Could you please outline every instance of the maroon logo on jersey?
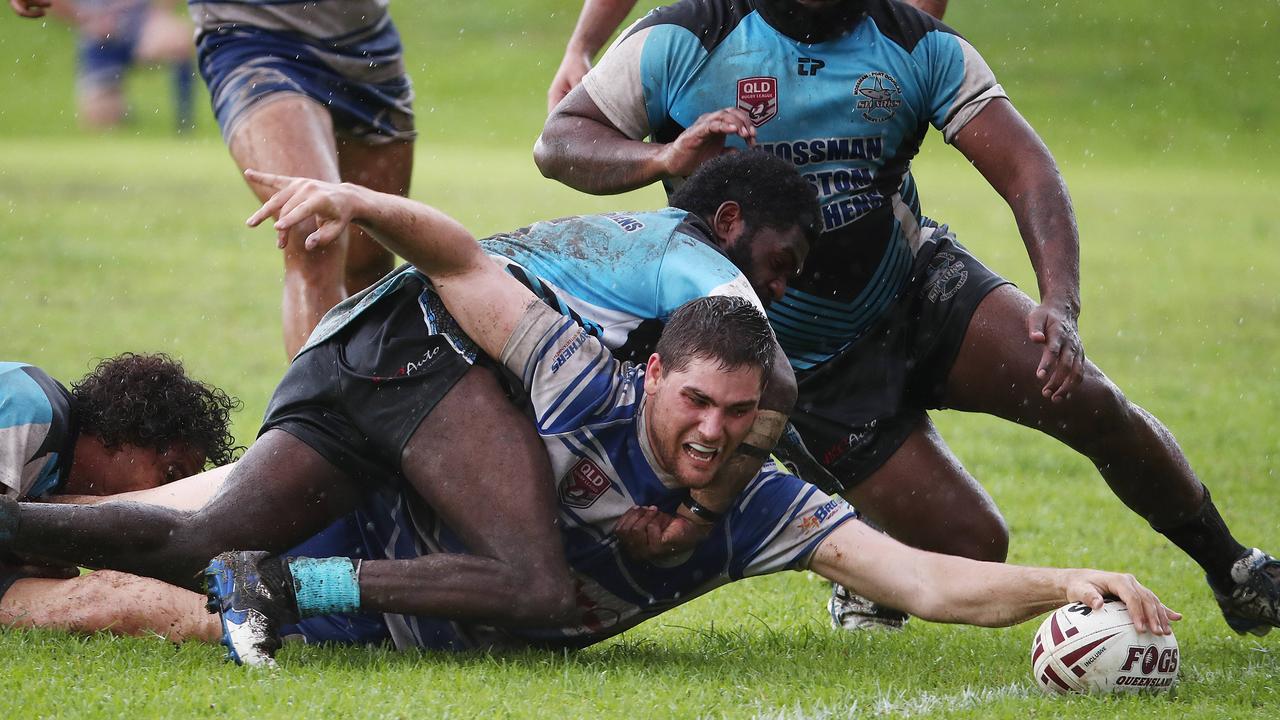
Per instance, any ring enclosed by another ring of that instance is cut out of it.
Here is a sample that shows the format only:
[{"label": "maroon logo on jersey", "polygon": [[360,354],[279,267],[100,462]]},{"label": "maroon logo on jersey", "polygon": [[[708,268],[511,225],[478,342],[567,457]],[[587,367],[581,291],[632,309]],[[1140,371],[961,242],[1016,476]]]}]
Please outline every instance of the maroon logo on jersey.
[{"label": "maroon logo on jersey", "polygon": [[777,79],[773,77],[752,77],[739,80],[737,86],[737,106],[748,114],[754,126],[759,127],[776,116],[778,111],[778,86]]},{"label": "maroon logo on jersey", "polygon": [[560,491],[561,501],[568,506],[581,509],[591,506],[611,485],[611,481],[607,475],[589,459],[584,458],[579,460],[561,482]]}]

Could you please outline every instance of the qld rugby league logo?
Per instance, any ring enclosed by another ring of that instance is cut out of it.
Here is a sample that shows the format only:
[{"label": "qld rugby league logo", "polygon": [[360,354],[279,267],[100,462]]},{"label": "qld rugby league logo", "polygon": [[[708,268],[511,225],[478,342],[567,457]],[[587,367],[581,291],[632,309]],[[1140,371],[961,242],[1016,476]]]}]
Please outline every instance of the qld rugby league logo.
[{"label": "qld rugby league logo", "polygon": [[611,487],[611,481],[605,472],[588,459],[582,457],[562,480],[560,486],[560,498],[563,503],[571,507],[582,509],[589,507]]},{"label": "qld rugby league logo", "polygon": [[755,127],[759,127],[775,117],[778,111],[778,83],[775,77],[751,77],[738,80],[737,87],[737,107],[748,113],[750,120]]},{"label": "qld rugby league logo", "polygon": [[855,97],[855,112],[859,112],[864,120],[875,123],[885,122],[893,117],[899,107],[903,104],[901,87],[894,77],[886,73],[877,71],[863,74],[855,84],[853,93]]}]

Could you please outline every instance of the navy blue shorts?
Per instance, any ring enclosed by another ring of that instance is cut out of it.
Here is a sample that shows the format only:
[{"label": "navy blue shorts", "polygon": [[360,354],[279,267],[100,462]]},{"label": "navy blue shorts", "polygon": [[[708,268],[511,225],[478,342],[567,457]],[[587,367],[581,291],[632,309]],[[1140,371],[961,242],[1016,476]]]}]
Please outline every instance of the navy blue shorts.
[{"label": "navy blue shorts", "polygon": [[250,110],[272,100],[294,96],[307,97],[328,109],[337,135],[372,144],[412,140],[416,135],[412,108],[413,86],[403,67],[400,38],[390,21],[382,31],[356,45],[344,47],[313,42],[304,36],[243,26],[226,27],[201,33],[197,39],[197,54],[200,71],[210,91],[215,116],[228,143]]},{"label": "navy blue shorts", "polygon": [[791,419],[810,453],[837,479],[839,486],[822,481],[816,483],[825,493],[836,494],[851,489],[881,467],[903,443],[924,418],[927,410],[942,407],[947,378],[958,354],[971,319],[981,301],[995,288],[1009,283],[970,254],[943,225],[933,236],[938,240],[924,245],[916,256],[910,282],[889,314],[853,345],[817,371],[799,378],[799,398]]},{"label": "navy blue shorts", "polygon": [[125,72],[133,65],[135,50],[150,9],[149,1],[143,0],[106,11],[112,13],[109,31],[103,36],[91,36],[81,33],[77,41],[77,83],[81,93],[98,89],[114,89],[121,85]]}]

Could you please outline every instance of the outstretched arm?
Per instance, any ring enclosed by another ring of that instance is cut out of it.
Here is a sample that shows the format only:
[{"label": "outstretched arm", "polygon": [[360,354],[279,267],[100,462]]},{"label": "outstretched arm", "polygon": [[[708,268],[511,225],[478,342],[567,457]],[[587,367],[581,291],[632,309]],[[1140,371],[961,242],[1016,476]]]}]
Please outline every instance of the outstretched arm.
[{"label": "outstretched arm", "polygon": [[636,0],[585,0],[574,30],[567,44],[564,56],[548,91],[548,114],[574,88],[580,83],[582,78],[590,69],[592,60],[615,30],[636,5]]},{"label": "outstretched arm", "polygon": [[1127,605],[1137,630],[1168,635],[1171,621],[1182,617],[1162,604],[1158,598],[1131,575],[1084,569],[1036,568],[980,561],[922,551],[905,545],[854,520],[839,527],[815,550],[810,569],[871,599],[902,610],[926,620],[997,627],[1015,624],[1075,600],[1101,609],[1104,596],[1116,596]]},{"label": "outstretched arm", "polygon": [[246,170],[247,179],[277,190],[246,222],[253,227],[273,216],[280,246],[284,247],[289,229],[313,217],[318,228],[304,240],[308,250],[332,243],[352,221],[366,229],[379,243],[411,263],[431,279],[435,290],[463,329],[490,357],[498,358],[527,306],[538,299],[526,288],[491,261],[473,237],[460,223],[437,209],[418,202],[348,183],[338,184]]},{"label": "outstretched arm", "polygon": [[953,142],[1011,207],[1037,277],[1041,304],[1029,315],[1027,331],[1031,341],[1044,346],[1036,376],[1044,382],[1042,395],[1059,402],[1082,381],[1084,370],[1084,351],[1077,327],[1081,306],[1079,286],[1079,240],[1075,216],[1068,189],[1050,152],[1037,134],[1008,101],[1002,98],[993,100],[956,135]]}]

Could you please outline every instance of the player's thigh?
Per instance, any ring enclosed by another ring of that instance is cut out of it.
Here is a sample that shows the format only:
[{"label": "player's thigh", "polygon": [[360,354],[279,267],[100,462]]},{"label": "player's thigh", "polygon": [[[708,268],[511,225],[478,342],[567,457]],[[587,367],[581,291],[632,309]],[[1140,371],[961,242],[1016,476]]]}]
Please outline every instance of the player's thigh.
[{"label": "player's thigh", "polygon": [[[272,173],[311,178],[331,182],[341,182],[332,120],[327,110],[318,102],[298,93],[277,93],[257,100],[237,121],[228,143],[231,154],[242,170],[250,168]],[[250,184],[258,198],[264,201],[274,193],[271,188]]]},{"label": "player's thigh", "polygon": [[556,530],[552,473],[546,450],[530,419],[514,408],[490,370],[475,366],[462,377],[416,429],[401,455],[403,472],[420,495],[438,512],[446,525],[459,534],[474,553],[497,558],[540,557],[560,553],[560,541]]},{"label": "player's thigh", "polygon": [[951,452],[926,415],[887,461],[843,496],[877,526],[899,541],[920,549],[1002,562],[1007,553],[1008,537],[1004,521],[993,499]]},{"label": "player's thigh", "polygon": [[1124,414],[1127,402],[1119,390],[1096,365],[1086,359],[1084,377],[1080,385],[1064,400],[1056,403],[1041,395],[1044,381],[1036,376],[1043,346],[1029,340],[1026,322],[1035,305],[1034,301],[1013,285],[1005,285],[989,293],[979,306],[970,322],[960,350],[948,376],[943,403],[949,408],[991,414],[1039,429],[1055,437],[1068,438],[1086,431],[1110,426]]},{"label": "player's thigh", "polygon": [[178,62],[190,59],[194,56],[193,29],[189,20],[163,8],[153,8],[148,13],[139,34],[135,48],[135,57],[142,62]]},{"label": "player's thigh", "polygon": [[414,144],[412,140],[403,141],[369,142],[347,137],[338,137],[336,143],[340,174],[343,181],[358,184],[380,192],[404,196],[408,195],[414,159]]}]

